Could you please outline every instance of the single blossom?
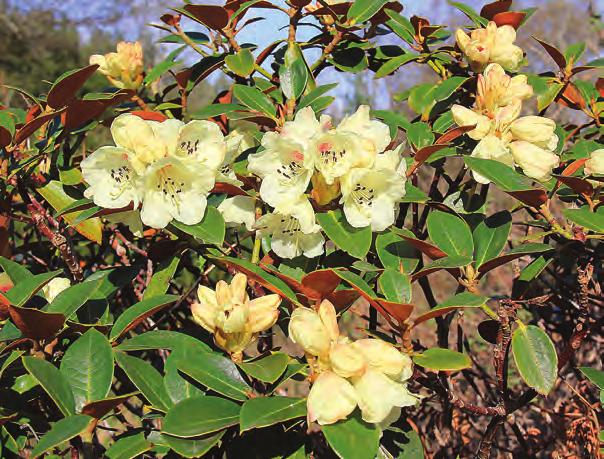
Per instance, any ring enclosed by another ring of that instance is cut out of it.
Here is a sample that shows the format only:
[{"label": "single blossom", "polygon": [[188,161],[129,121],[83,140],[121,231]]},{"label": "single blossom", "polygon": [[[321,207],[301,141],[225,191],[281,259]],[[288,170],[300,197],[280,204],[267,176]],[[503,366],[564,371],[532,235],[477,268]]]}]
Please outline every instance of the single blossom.
[{"label": "single blossom", "polygon": [[482,74],[479,74],[477,80],[477,90],[475,107],[478,112],[489,115],[493,115],[498,108],[511,104],[515,100],[523,101],[533,96],[533,88],[528,84],[526,75],[517,75],[513,77],[508,76],[503,68],[499,64],[493,63],[487,66]]},{"label": "single blossom", "polygon": [[278,319],[280,298],[277,294],[266,295],[250,301],[246,291],[247,277],[243,274],[237,273],[229,284],[222,280],[217,283],[215,291],[203,285],[198,287],[198,302],[191,306],[194,321],[212,334],[216,345],[230,354],[235,361],[241,361],[243,351],[256,337],[259,333],[272,327]]},{"label": "single blossom", "polygon": [[[604,149],[598,149],[592,152],[591,152],[589,157],[585,163],[584,171],[586,175],[604,175]],[[601,185],[601,181],[597,183]]]},{"label": "single blossom", "polygon": [[126,42],[122,41],[117,44],[117,51],[103,55],[92,55],[90,58],[90,64],[99,64],[98,71],[107,77],[110,82],[117,88],[132,89],[136,89],[143,83],[143,51],[140,42]]},{"label": "single blossom", "polygon": [[228,226],[236,226],[244,224],[248,231],[253,231],[256,220],[256,199],[250,196],[237,195],[226,199],[218,206],[217,210],[221,213],[223,218]]},{"label": "single blossom", "polygon": [[372,168],[353,168],[341,180],[342,197],[340,201],[343,205],[344,213],[348,222],[355,227],[362,227],[371,226],[373,231],[382,231],[395,223],[395,217],[396,205],[405,194],[405,175],[406,165],[405,161],[400,155],[400,147],[396,150],[391,150],[377,156]]},{"label": "single blossom", "polygon": [[519,140],[510,143],[509,147],[512,153],[515,162],[523,171],[525,175],[538,181],[544,182],[551,178],[552,170],[559,165],[559,156],[551,151],[547,150],[527,141]]},{"label": "single blossom", "polygon": [[71,286],[71,282],[68,278],[62,277],[56,277],[51,280],[45,285],[41,289],[42,294],[46,300],[50,303],[63,291]]},{"label": "single blossom", "polygon": [[311,258],[318,256],[323,252],[324,239],[320,230],[320,226],[316,224],[314,211],[309,201],[303,197],[293,197],[289,196],[289,200],[284,200],[281,207],[276,209],[271,213],[262,216],[256,222],[255,227],[260,233],[262,237],[271,236],[271,249],[279,256],[285,258],[292,258],[302,255]]},{"label": "single blossom", "polygon": [[475,72],[482,72],[489,63],[497,63],[507,70],[513,72],[517,71],[520,66],[523,59],[523,52],[521,48],[514,44],[516,37],[516,31],[511,25],[504,25],[499,27],[491,20],[485,28],[479,28],[472,31],[469,35],[461,29],[456,30],[456,40],[459,47],[462,52],[466,57],[470,65]]}]

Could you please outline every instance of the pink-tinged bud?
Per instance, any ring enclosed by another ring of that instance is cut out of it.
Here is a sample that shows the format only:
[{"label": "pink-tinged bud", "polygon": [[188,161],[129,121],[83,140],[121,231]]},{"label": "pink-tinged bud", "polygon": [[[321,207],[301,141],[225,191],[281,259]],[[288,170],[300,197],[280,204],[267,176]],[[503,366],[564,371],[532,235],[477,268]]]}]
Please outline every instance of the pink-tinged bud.
[{"label": "pink-tinged bud", "polygon": [[143,83],[143,51],[140,42],[119,42],[117,45],[117,52],[110,53],[103,55],[92,55],[90,58],[90,64],[99,64],[99,72],[105,75],[114,86],[125,89],[136,89]]},{"label": "pink-tinged bud", "polygon": [[354,388],[347,380],[329,371],[322,372],[314,383],[307,398],[307,404],[308,418],[310,422],[316,421],[322,425],[332,424],[347,417],[355,408],[357,404],[357,396]]},{"label": "pink-tinged bud", "polygon": [[543,149],[538,146],[526,141],[515,141],[510,144],[510,148],[515,162],[523,171],[526,176],[542,182],[549,180],[553,169],[559,165],[559,156],[550,151]]}]

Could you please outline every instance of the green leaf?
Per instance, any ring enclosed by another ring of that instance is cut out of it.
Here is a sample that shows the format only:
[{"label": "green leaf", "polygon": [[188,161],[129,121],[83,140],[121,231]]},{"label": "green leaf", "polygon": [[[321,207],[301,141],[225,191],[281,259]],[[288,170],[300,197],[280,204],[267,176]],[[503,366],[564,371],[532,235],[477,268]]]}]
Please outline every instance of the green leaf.
[{"label": "green leaf", "polygon": [[448,3],[453,6],[457,8],[469,17],[473,21],[476,26],[481,27],[486,27],[488,23],[487,19],[482,17],[473,9],[469,6],[461,2],[448,1]]},{"label": "green leaf", "polygon": [[273,396],[271,397],[259,397],[248,400],[243,404],[240,414],[240,431],[243,432],[252,429],[265,427],[292,419],[306,416],[306,399],[290,397]]},{"label": "green leaf", "polygon": [[155,296],[165,294],[180,262],[180,256],[176,254],[161,262],[154,273],[143,295],[143,300],[151,298]]},{"label": "green leaf", "polygon": [[110,333],[109,340],[114,341],[132,328],[139,324],[142,320],[176,301],[179,297],[175,295],[168,295],[164,294],[155,296],[151,298],[145,299],[129,307],[118,317],[113,326]]},{"label": "green leaf", "polygon": [[599,233],[604,233],[604,213],[598,212],[591,212],[588,207],[583,207],[578,209],[564,209],[563,212],[564,216],[576,224],[581,226],[589,230]]},{"label": "green leaf", "polygon": [[390,9],[385,9],[386,14],[392,19],[386,21],[386,25],[391,28],[392,31],[405,41],[410,44],[415,44],[414,36],[415,32],[413,26],[409,20],[395,11]]},{"label": "green leaf", "polygon": [[434,94],[436,87],[433,83],[423,83],[412,88],[409,94],[408,104],[411,109],[420,115],[431,112],[429,111],[435,103]]},{"label": "green leaf", "polygon": [[225,57],[225,63],[228,69],[234,73],[242,77],[246,77],[252,73],[254,69],[255,65],[255,60],[253,55],[249,49],[245,48],[241,48],[236,54],[230,54]]},{"label": "green leaf", "polygon": [[354,0],[353,4],[348,11],[347,18],[352,24],[365,22],[375,15],[389,0]]},{"label": "green leaf", "polygon": [[545,110],[554,100],[562,90],[564,86],[562,83],[550,82],[545,91],[541,93],[537,93],[537,108],[539,112]]},{"label": "green leaf", "polygon": [[[60,211],[73,203],[77,200],[68,195],[65,191],[62,184],[56,180],[52,180],[43,187],[37,189],[44,199],[52,206],[55,211]],[[73,223],[82,212],[72,212],[63,216],[70,225],[74,225],[75,230],[88,239],[99,244],[102,242],[102,224],[100,218],[91,218],[78,224]]]},{"label": "green leaf", "polygon": [[188,458],[196,458],[201,457],[218,443],[226,431],[222,431],[213,434],[192,438],[181,438],[164,434],[162,437],[168,446],[178,454],[183,457]]},{"label": "green leaf", "polygon": [[54,271],[35,275],[19,282],[4,294],[11,304],[18,307],[23,307],[37,292],[54,278],[61,274],[61,270]]},{"label": "green leaf", "polygon": [[531,184],[526,178],[507,165],[494,160],[471,157],[467,156],[463,160],[471,170],[485,177],[494,183],[499,187],[505,191],[519,191],[531,189]]},{"label": "green leaf", "polygon": [[352,227],[346,220],[342,210],[335,210],[316,214],[317,221],[325,232],[328,238],[332,240],[338,247],[352,256],[361,259],[365,257],[371,245],[372,236],[371,227],[359,228]]},{"label": "green leaf", "polygon": [[386,268],[378,279],[378,284],[382,292],[387,300],[399,303],[410,303],[412,290],[409,276],[391,268]]},{"label": "green leaf", "polygon": [[488,301],[488,297],[476,295],[468,292],[463,292],[449,298],[415,319],[414,326],[436,317],[440,317],[459,309],[472,308],[477,308],[483,306]]},{"label": "green leaf", "polygon": [[271,99],[258,89],[255,87],[251,87],[238,84],[234,84],[233,95],[244,105],[251,109],[265,114],[274,119],[275,118],[276,110]]},{"label": "green leaf", "polygon": [[385,62],[375,73],[374,78],[378,79],[386,76],[391,74],[405,64],[412,61],[417,60],[420,56],[416,54],[410,53],[407,53],[394,57]]},{"label": "green leaf", "polygon": [[414,363],[424,368],[436,371],[456,371],[471,367],[472,363],[469,357],[465,354],[445,348],[430,348],[422,353],[414,355],[413,358]]},{"label": "green leaf", "polygon": [[379,440],[381,433],[379,428],[374,424],[365,423],[360,418],[357,412],[356,414],[334,424],[322,426],[322,430],[327,441],[335,453],[342,459],[375,459],[379,445]]},{"label": "green leaf", "polygon": [[164,418],[163,425],[163,433],[174,436],[183,438],[187,438],[199,436],[215,432],[239,423],[239,418],[240,406],[234,402],[220,397],[208,396],[198,396],[183,400],[171,407]]},{"label": "green leaf", "polygon": [[303,96],[300,100],[297,105],[298,110],[311,105],[321,98],[322,96],[336,87],[339,83],[331,83],[333,84],[322,85],[317,87]]},{"label": "green leaf", "polygon": [[191,116],[192,119],[206,119],[215,117],[224,114],[228,114],[238,110],[247,110],[244,106],[237,104],[231,104],[211,104],[203,108],[192,113]]},{"label": "green leaf", "polygon": [[77,412],[88,402],[103,399],[108,395],[112,384],[114,364],[112,348],[106,337],[95,329],[91,328],[84,334],[68,347],[61,361],[60,370],[70,384],[74,397]]},{"label": "green leaf", "polygon": [[210,351],[209,346],[193,337],[179,332],[164,330],[153,330],[133,337],[123,342],[115,348],[121,351],[135,351],[144,350],[163,349],[174,350],[182,346],[192,346],[197,347],[198,351]]},{"label": "green leaf", "polygon": [[557,365],[558,361],[556,351],[554,345],[548,335],[539,327],[532,325],[527,326],[518,321],[518,327],[514,332],[512,336],[512,351],[516,365],[523,380],[531,387],[541,394],[546,395],[553,389],[557,376]]},{"label": "green leaf", "polygon": [[564,56],[567,62],[572,65],[576,64],[583,54],[586,48],[586,44],[584,42],[581,42],[570,45],[567,48],[564,52]]},{"label": "green leaf", "polygon": [[419,262],[419,257],[416,249],[407,241],[402,239],[392,231],[377,235],[375,245],[377,254],[384,268],[390,268],[407,273],[413,273]]},{"label": "green leaf", "polygon": [[289,357],[283,353],[277,352],[260,359],[249,362],[244,362],[239,365],[244,372],[250,376],[264,382],[271,383],[271,384],[278,380],[285,370],[289,361]]},{"label": "green leaf", "polygon": [[477,268],[485,262],[498,256],[505,246],[511,229],[512,221],[511,214],[507,211],[502,211],[488,217],[480,222],[473,231],[474,249],[474,257]]},{"label": "green leaf", "polygon": [[26,280],[32,278],[34,275],[28,271],[26,267],[7,258],[0,256],[0,266],[10,279],[12,283],[16,285],[16,284]]},{"label": "green leaf", "polygon": [[43,436],[40,439],[31,452],[31,457],[34,458],[41,455],[59,445],[73,438],[83,432],[88,426],[92,419],[90,416],[79,414],[65,417],[53,424],[48,432]]},{"label": "green leaf", "polygon": [[178,369],[177,363],[182,353],[182,348],[177,348],[173,350],[165,361],[164,366],[164,380],[163,382],[167,392],[172,402],[177,403],[185,399],[195,396],[203,396],[204,392],[181,375]]},{"label": "green leaf", "polygon": [[604,371],[598,370],[594,368],[586,367],[577,367],[584,375],[586,377],[595,385],[600,389],[604,391]]},{"label": "green leaf", "polygon": [[23,365],[28,372],[33,376],[53,400],[65,417],[75,413],[75,400],[69,383],[66,377],[53,365],[45,360],[34,357],[24,357],[22,359]]},{"label": "green leaf", "polygon": [[103,297],[101,290],[104,283],[103,278],[95,280],[87,281],[73,285],[60,292],[45,309],[45,312],[60,313],[69,318],[79,310],[86,302],[92,298],[99,299]]},{"label": "green leaf", "polygon": [[179,64],[179,62],[175,60],[179,55],[187,46],[181,46],[175,50],[170,53],[165,59],[153,67],[146,75],[144,79],[144,84],[148,85],[159,79],[162,75],[175,66]]},{"label": "green leaf", "polygon": [[435,101],[440,101],[444,100],[448,98],[462,85],[468,80],[468,77],[453,76],[439,83],[434,90],[432,96]]},{"label": "green leaf", "polygon": [[309,71],[301,50],[298,44],[294,42],[289,44],[284,57],[284,64],[279,69],[279,76],[281,89],[287,99],[296,99],[300,97],[305,90],[309,77]]},{"label": "green leaf", "polygon": [[430,238],[439,248],[449,256],[457,255],[473,257],[474,244],[470,228],[466,222],[458,216],[448,213],[440,211],[432,211],[427,218],[427,227]]},{"label": "green leaf", "polygon": [[132,459],[151,449],[153,444],[146,440],[143,432],[139,432],[128,436],[122,436],[106,450],[105,455],[108,459]]},{"label": "green leaf", "polygon": [[132,382],[141,392],[151,405],[160,410],[165,412],[172,404],[164,386],[162,376],[152,365],[141,359],[117,352],[114,355],[118,364]]},{"label": "green leaf", "polygon": [[406,131],[409,142],[417,149],[419,149],[425,146],[430,145],[434,142],[434,135],[431,130],[430,126],[426,123],[422,122],[415,122],[410,125]]},{"label": "green leaf", "polygon": [[188,347],[183,349],[185,353],[177,360],[176,364],[178,369],[203,385],[216,392],[235,400],[242,401],[248,399],[247,394],[252,392],[252,388],[244,381],[234,363],[229,359],[217,353],[212,352],[200,353],[194,348]]},{"label": "green leaf", "polygon": [[223,243],[226,229],[224,220],[220,212],[214,206],[208,206],[204,217],[202,221],[195,225],[187,225],[175,220],[171,221],[171,225],[184,232],[207,243],[212,244],[219,245]]}]

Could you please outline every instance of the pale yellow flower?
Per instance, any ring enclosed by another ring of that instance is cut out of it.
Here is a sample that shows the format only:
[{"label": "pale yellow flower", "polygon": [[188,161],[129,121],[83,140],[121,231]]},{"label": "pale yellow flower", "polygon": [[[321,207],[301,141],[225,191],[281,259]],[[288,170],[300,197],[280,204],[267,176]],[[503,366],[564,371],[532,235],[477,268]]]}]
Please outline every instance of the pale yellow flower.
[{"label": "pale yellow flower", "polygon": [[41,292],[45,299],[50,303],[54,300],[55,297],[60,293],[71,286],[70,280],[64,277],[56,277],[42,287]]},{"label": "pale yellow flower", "polygon": [[103,55],[92,55],[90,58],[90,64],[99,64],[98,71],[105,75],[114,86],[121,89],[136,89],[143,83],[143,51],[140,42],[126,42],[122,41],[117,44],[117,51]]},{"label": "pale yellow flower", "polygon": [[224,281],[218,281],[215,291],[205,286],[198,286],[198,302],[191,306],[194,321],[212,334],[216,345],[230,354],[233,359],[239,361],[242,357],[242,351],[256,338],[257,334],[272,327],[278,319],[279,314],[278,307],[281,301],[278,295],[272,294],[250,300],[246,292],[247,278],[244,274],[237,273],[229,285]]},{"label": "pale yellow flower", "polygon": [[590,153],[590,156],[585,163],[585,167],[584,170],[586,175],[604,175],[604,149],[599,149]]}]

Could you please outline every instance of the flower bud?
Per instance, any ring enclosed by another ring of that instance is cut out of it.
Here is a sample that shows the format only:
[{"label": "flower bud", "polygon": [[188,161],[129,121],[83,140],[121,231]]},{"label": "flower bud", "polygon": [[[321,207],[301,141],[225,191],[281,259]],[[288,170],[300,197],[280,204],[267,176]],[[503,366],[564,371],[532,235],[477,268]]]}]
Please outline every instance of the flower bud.
[{"label": "flower bud", "polygon": [[525,175],[538,181],[546,181],[550,179],[553,168],[557,167],[559,163],[559,156],[550,151],[543,149],[538,146],[526,141],[515,141],[510,144],[510,148],[515,162],[523,171]]},{"label": "flower bud", "polygon": [[360,376],[365,371],[366,365],[366,360],[363,353],[359,352],[358,348],[353,345],[357,343],[339,343],[332,346],[329,355],[329,361],[334,372],[340,376],[347,378],[355,376]]},{"label": "flower bud", "polygon": [[316,311],[309,308],[299,307],[293,311],[290,319],[288,331],[290,339],[295,343],[299,344],[307,353],[316,356],[326,355],[329,351],[331,344],[331,338],[330,334]]},{"label": "flower bud", "polygon": [[586,175],[604,175],[604,149],[599,149],[590,153],[590,156],[585,163],[584,171]]},{"label": "flower bud", "polygon": [[490,130],[492,125],[492,121],[489,118],[463,106],[455,104],[451,109],[455,123],[460,126],[468,126],[477,125],[474,129],[468,132],[467,135],[474,140],[479,140],[486,136]]},{"label": "flower bud", "polygon": [[278,308],[281,301],[280,297],[275,294],[271,294],[260,297],[248,302],[249,312],[248,325],[253,333],[258,333],[270,329],[276,322],[279,316],[279,312]]},{"label": "flower bud", "polygon": [[321,373],[314,383],[307,398],[307,408],[309,421],[316,421],[322,425],[332,424],[347,417],[355,408],[357,404],[357,396],[354,388],[347,380],[330,371],[326,371]]},{"label": "flower bud", "polygon": [[69,279],[62,277],[56,277],[43,286],[41,290],[43,295],[50,304],[58,294],[69,287],[70,287],[71,283]]},{"label": "flower bud", "polygon": [[530,142],[545,147],[552,137],[556,126],[554,121],[548,118],[537,116],[525,116],[515,120],[511,125],[510,129],[515,139]]}]

